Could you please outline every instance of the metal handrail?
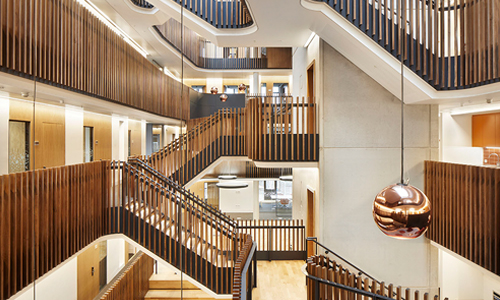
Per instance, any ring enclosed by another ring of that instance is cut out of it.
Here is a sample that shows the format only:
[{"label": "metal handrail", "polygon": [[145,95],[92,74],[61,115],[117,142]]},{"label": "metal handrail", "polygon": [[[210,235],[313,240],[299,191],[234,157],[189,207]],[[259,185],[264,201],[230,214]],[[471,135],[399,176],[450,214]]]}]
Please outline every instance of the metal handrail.
[{"label": "metal handrail", "polygon": [[[316,253],[318,253],[317,248],[317,246],[319,246],[326,250],[326,254],[330,253],[339,258],[350,266],[357,270],[359,272],[358,276],[362,274],[367,277],[380,284],[380,282],[361,269],[356,266],[333,251],[317,241],[317,237],[307,237],[306,240],[306,252],[307,250],[307,242],[310,241],[314,242],[316,245]],[[337,267],[339,266],[337,263]]]},{"label": "metal handrail", "polygon": [[320,300],[320,289],[319,285],[320,283],[351,292],[361,295],[369,297],[375,300],[394,300],[394,299],[386,296],[380,295],[370,292],[351,287],[345,285],[330,281],[311,275],[303,268],[302,270],[306,277],[314,281],[314,289],[315,291],[314,296],[314,300]]}]

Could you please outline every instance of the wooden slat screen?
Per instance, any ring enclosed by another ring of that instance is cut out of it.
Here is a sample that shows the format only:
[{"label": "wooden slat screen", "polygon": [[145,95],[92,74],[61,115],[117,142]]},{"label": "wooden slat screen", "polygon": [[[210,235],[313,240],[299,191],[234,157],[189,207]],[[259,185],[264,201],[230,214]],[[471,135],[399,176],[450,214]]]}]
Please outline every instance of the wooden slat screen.
[{"label": "wooden slat screen", "polygon": [[254,162],[246,162],[245,165],[245,177],[248,178],[278,178],[281,176],[292,175],[292,168],[260,168],[256,166]]},{"label": "wooden slat screen", "polygon": [[428,238],[488,270],[500,276],[500,240],[499,236],[500,216],[500,169],[493,167],[466,165],[433,161],[425,161],[425,192],[432,204],[432,217],[431,224],[426,234]]},{"label": "wooden slat screen", "polygon": [[[436,300],[440,299],[438,295],[433,296],[426,293],[422,295],[418,290],[405,289],[400,286],[396,286],[383,282],[379,282],[366,277],[360,276],[356,273],[353,273],[348,269],[324,256],[313,256],[307,259],[307,273],[311,275],[325,280],[371,293],[393,299],[402,300],[402,299],[425,300],[429,300],[431,296]],[[326,300],[372,299],[371,297],[361,295],[356,293],[320,283],[318,291],[315,287],[314,280],[307,278],[307,299],[312,300],[319,295],[319,299]]]},{"label": "wooden slat screen", "polygon": [[[161,25],[157,25],[153,27],[161,38],[178,51],[184,53],[185,57],[198,67],[209,69],[291,69],[292,63],[291,52],[291,48],[240,47],[219,47],[190,29],[182,25],[174,19],[170,19]],[[269,53],[277,52],[277,55],[271,57]],[[184,30],[183,36],[181,40],[181,30]]]},{"label": "wooden slat screen", "polygon": [[0,229],[2,241],[0,245],[0,299],[7,299],[103,235],[107,233],[106,206],[109,188],[109,178],[108,174],[109,162],[93,162],[91,163],[52,168],[0,176]]},{"label": "wooden slat screen", "polygon": [[172,0],[179,4],[183,3],[185,8],[210,24],[217,28],[244,28],[252,25],[253,21],[249,10],[245,0]]},{"label": "wooden slat screen", "polygon": [[116,281],[110,283],[110,286],[99,299],[104,300],[140,300],[145,299],[145,296],[149,289],[149,279],[153,273],[154,265],[154,259],[143,253],[139,252],[133,262],[127,266],[125,270],[116,278]]},{"label": "wooden slat screen", "polygon": [[[438,90],[446,90],[472,87],[500,81],[500,54],[499,47],[500,7],[490,0],[477,0],[405,1],[405,14],[402,13],[402,0],[389,1],[349,0],[314,0],[326,3],[398,59],[403,55],[407,66],[431,85]],[[399,37],[402,28],[402,24],[406,24],[406,38],[402,49]]]},{"label": "wooden slat screen", "polygon": [[259,96],[253,97],[250,94],[246,109],[247,133],[247,149],[249,158],[258,161],[318,161],[319,157],[319,142],[317,126],[317,110],[314,99],[296,98],[286,96]]},{"label": "wooden slat screen", "polygon": [[183,101],[180,101],[182,84],[167,76],[138,52],[116,33],[92,14],[76,0],[62,0],[58,1],[44,0],[2,0],[0,4],[0,70],[24,77],[33,78],[41,82],[125,105],[167,117],[189,119],[189,87],[183,86]]},{"label": "wooden slat screen", "polygon": [[257,251],[305,251],[305,228],[303,220],[238,220],[238,227],[241,233],[248,234],[252,236],[257,245]]}]

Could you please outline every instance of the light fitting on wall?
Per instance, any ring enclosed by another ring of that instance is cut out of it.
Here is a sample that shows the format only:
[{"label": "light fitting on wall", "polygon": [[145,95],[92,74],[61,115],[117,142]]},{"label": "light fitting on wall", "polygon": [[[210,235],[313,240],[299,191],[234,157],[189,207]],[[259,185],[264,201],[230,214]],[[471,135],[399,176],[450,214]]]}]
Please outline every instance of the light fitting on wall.
[{"label": "light fitting on wall", "polygon": [[222,102],[226,102],[228,98],[228,95],[224,93],[220,95],[220,101]]},{"label": "light fitting on wall", "polygon": [[245,84],[243,83],[241,83],[238,87],[239,92],[243,93],[244,91],[245,93],[246,88],[247,88]]},{"label": "light fitting on wall", "polygon": [[248,187],[248,183],[241,182],[235,181],[231,181],[229,182],[221,182],[216,184],[217,187],[227,189],[237,189],[246,188]]},{"label": "light fitting on wall", "polygon": [[216,87],[212,87],[210,90],[211,94],[217,94],[218,92],[218,88]]},{"label": "light fitting on wall", "polygon": [[[417,238],[423,234],[427,229],[430,223],[431,215],[431,207],[430,202],[426,195],[416,187],[410,185],[404,179],[404,62],[405,48],[404,37],[406,37],[406,26],[402,26],[400,33],[401,49],[401,141],[401,175],[400,182],[386,187],[376,195],[372,209],[374,219],[379,229],[387,236],[402,239],[412,239]],[[404,13],[405,0],[402,3]],[[401,23],[404,23],[403,18],[401,14]]]},{"label": "light fitting on wall", "polygon": [[283,175],[279,177],[279,180],[282,181],[289,181],[289,182],[293,181],[293,175]]}]

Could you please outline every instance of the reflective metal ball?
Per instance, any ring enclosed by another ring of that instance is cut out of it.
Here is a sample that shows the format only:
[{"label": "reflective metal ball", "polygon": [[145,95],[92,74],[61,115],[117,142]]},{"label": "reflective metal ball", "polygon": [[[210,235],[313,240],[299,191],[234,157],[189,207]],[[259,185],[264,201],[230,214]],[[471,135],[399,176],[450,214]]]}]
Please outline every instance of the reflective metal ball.
[{"label": "reflective metal ball", "polygon": [[211,94],[217,94],[218,92],[218,88],[216,87],[212,87],[210,90]]},{"label": "reflective metal ball", "polygon": [[401,239],[412,239],[417,238],[423,234],[427,229],[430,223],[431,217],[431,207],[430,202],[426,195],[416,187],[399,183],[388,186],[378,193],[373,204],[373,216],[376,223],[380,230],[388,236]]},{"label": "reflective metal ball", "polygon": [[228,98],[229,97],[225,94],[221,94],[220,99],[221,102],[226,102],[226,101]]},{"label": "reflective metal ball", "polygon": [[238,86],[238,90],[241,92],[245,91],[247,87],[246,86],[246,85],[242,83]]}]

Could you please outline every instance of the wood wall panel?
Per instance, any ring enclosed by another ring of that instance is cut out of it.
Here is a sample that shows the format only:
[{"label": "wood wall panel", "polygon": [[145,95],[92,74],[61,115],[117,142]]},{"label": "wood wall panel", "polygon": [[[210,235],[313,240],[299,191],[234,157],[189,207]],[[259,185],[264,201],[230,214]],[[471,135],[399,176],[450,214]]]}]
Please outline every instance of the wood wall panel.
[{"label": "wood wall panel", "polygon": [[500,113],[495,113],[493,114],[488,114],[476,115],[472,116],[472,147],[500,147]]},{"label": "wood wall panel", "polygon": [[93,127],[94,129],[94,161],[101,160],[110,160],[112,157],[112,128],[111,117],[107,116],[94,114],[90,113],[84,113],[84,126]]},{"label": "wood wall panel", "polygon": [[274,48],[268,47],[267,50],[266,54],[267,58],[267,67],[270,69],[279,69],[277,68],[291,69],[292,67],[292,49],[290,48]]},{"label": "wood wall panel", "polygon": [[[0,70],[24,77],[33,78],[41,82],[82,93],[102,99],[126,105],[162,116],[189,119],[189,98],[187,86],[181,93],[182,84],[167,76],[92,14],[75,0],[31,0],[27,1],[3,0],[0,12]],[[182,92],[184,100],[180,101]],[[181,114],[181,101],[183,109]]]},{"label": "wood wall panel", "polygon": [[432,217],[430,226],[426,234],[428,238],[486,269],[500,276],[500,241],[499,237],[500,215],[499,205],[500,199],[500,168],[457,164],[432,161],[425,161],[425,192],[432,204]]}]

